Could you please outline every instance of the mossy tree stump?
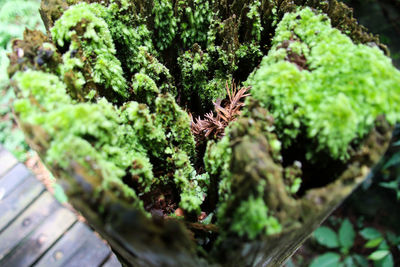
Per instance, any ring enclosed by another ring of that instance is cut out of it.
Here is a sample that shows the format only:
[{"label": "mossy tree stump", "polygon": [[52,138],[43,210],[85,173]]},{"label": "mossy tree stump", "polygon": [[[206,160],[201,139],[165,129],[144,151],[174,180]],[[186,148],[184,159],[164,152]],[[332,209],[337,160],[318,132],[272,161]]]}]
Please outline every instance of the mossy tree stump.
[{"label": "mossy tree stump", "polygon": [[392,66],[385,47],[352,18],[350,9],[336,1],[213,1],[209,0],[177,1],[75,1],[43,0],[40,12],[48,34],[26,30],[23,40],[14,40],[9,71],[17,96],[13,106],[16,117],[28,140],[63,186],[71,203],[108,242],[124,264],[138,266],[279,266],[289,257],[324,219],[363,181],[384,154],[390,142],[393,126],[400,118],[400,73]]}]

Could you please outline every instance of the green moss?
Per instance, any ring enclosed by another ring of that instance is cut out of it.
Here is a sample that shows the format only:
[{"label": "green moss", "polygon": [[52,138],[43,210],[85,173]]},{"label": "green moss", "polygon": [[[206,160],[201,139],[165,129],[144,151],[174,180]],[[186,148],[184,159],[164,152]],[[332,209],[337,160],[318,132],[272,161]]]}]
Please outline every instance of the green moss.
[{"label": "green moss", "polygon": [[154,101],[156,96],[160,93],[158,88],[154,81],[150,77],[145,74],[141,73],[137,73],[133,78],[132,84],[132,88],[135,94],[137,99],[140,99],[145,103],[149,105],[154,105]]},{"label": "green moss", "polygon": [[[348,147],[354,148],[370,130],[376,117],[384,112],[392,124],[398,120],[399,76],[383,53],[376,48],[355,44],[345,35],[331,26],[328,18],[306,9],[296,11],[298,1],[280,1],[279,5],[272,1],[210,1],[206,0],[174,1],[165,0],[145,1],[112,0],[89,4],[74,0],[66,2],[55,0],[48,7],[42,6],[42,14],[53,40],[36,32],[28,32],[24,41],[15,42],[14,53],[10,56],[18,98],[14,106],[22,125],[45,157],[46,162],[58,171],[78,173],[84,181],[96,178],[96,192],[88,194],[100,203],[100,212],[107,211],[107,206],[115,200],[150,213],[162,211],[166,217],[179,207],[183,210],[185,219],[197,227],[199,214],[209,214],[208,223],[215,223],[220,229],[219,234],[195,229],[195,238],[215,240],[216,236],[248,240],[276,234],[299,222],[301,210],[294,196],[299,189],[302,175],[301,163],[282,158],[294,142],[305,144],[309,159],[322,152],[330,154],[333,159],[346,159]],[[220,140],[196,142],[191,132],[190,114],[201,116],[212,109],[212,103],[219,99],[224,106],[227,102],[225,84],[231,85],[234,78],[238,86],[245,79],[252,88],[240,117],[226,128],[225,136]],[[358,31],[361,42],[373,41],[348,20],[342,23],[335,12],[343,7],[334,0],[325,5],[317,1],[302,1],[307,5],[327,12],[341,30],[346,29],[354,39]],[[38,62],[43,53],[51,54],[41,67]],[[76,166],[84,170],[82,176]],[[270,39],[276,28],[276,36]]]},{"label": "green moss", "polygon": [[206,196],[209,183],[208,174],[197,175],[195,169],[191,165],[190,161],[186,153],[178,151],[174,153],[172,157],[174,161],[175,165],[174,181],[177,186],[181,190],[179,206],[184,210],[191,213],[193,212],[199,215],[201,211],[200,206],[204,201]]},{"label": "green moss", "polygon": [[259,10],[261,6],[261,1],[259,1],[255,0],[254,2],[249,5],[249,13],[248,11],[247,16],[252,22],[252,27],[251,32],[252,36],[256,41],[260,41],[261,39],[261,33],[263,29],[261,23],[261,17],[259,11]]},{"label": "green moss", "polygon": [[25,28],[33,29],[44,30],[43,24],[41,22],[40,17],[37,11],[39,4],[35,1],[15,0],[17,1],[3,1],[0,4],[0,46],[4,49],[9,48],[11,39],[17,38],[21,37]]},{"label": "green moss", "polygon": [[229,171],[232,154],[232,150],[230,147],[230,142],[229,137],[225,136],[218,142],[210,141],[207,145],[207,149],[205,154],[204,161],[205,167],[208,173],[212,176],[218,177],[219,183],[219,196],[226,200],[230,193],[230,186],[231,172]]},{"label": "green moss", "polygon": [[214,47],[208,50],[210,52],[203,52],[198,45],[194,45],[191,50],[187,51],[178,58],[178,63],[181,70],[182,83],[184,95],[187,99],[192,100],[200,99],[203,107],[208,107],[214,100],[226,98],[226,81],[230,82],[232,79],[232,74],[234,70],[231,59],[226,52],[219,47]]},{"label": "green moss", "polygon": [[171,95],[167,94],[165,95],[159,95],[155,101],[156,105],[156,122],[163,126],[163,128],[166,133],[167,140],[171,143],[177,146],[186,153],[189,157],[193,158],[195,154],[195,141],[190,129],[190,119],[188,114],[181,108],[177,105],[174,99]]},{"label": "green moss", "polygon": [[306,8],[294,13],[286,14],[277,27],[276,35],[273,39],[273,46],[268,55],[264,58],[260,67],[253,76],[249,78],[249,83],[253,86],[252,95],[263,103],[272,113],[276,119],[277,130],[286,147],[290,146],[300,134],[305,134],[307,138],[316,140],[316,147],[310,145],[307,149],[307,155],[309,159],[318,151],[326,151],[334,158],[347,159],[350,144],[359,142],[370,130],[376,117],[381,114],[385,114],[389,122],[393,123],[399,119],[399,109],[397,103],[400,99],[400,73],[392,65],[389,59],[377,48],[364,45],[356,45],[346,36],[336,29],[332,28],[329,19],[324,15],[315,14],[311,9]]},{"label": "green moss", "polygon": [[169,93],[176,97],[177,92],[176,88],[174,84],[174,80],[168,69],[162,64],[159,61],[155,56],[150,53],[148,47],[144,46],[140,46],[138,49],[138,55],[137,53],[132,62],[133,62],[135,67],[134,68],[136,71],[144,74],[151,78],[159,88],[160,92],[165,93]]},{"label": "green moss", "polygon": [[91,82],[104,85],[106,89],[111,89],[124,98],[128,97],[127,84],[124,78],[120,62],[115,56],[116,52],[111,34],[107,24],[101,17],[106,12],[103,6],[96,4],[91,4],[81,3],[69,8],[55,24],[51,31],[54,42],[68,51],[63,56],[63,65],[62,72],[63,76],[74,75],[74,85],[77,90],[81,90],[83,86]]},{"label": "green moss", "polygon": [[[184,93],[186,94],[189,99],[192,97],[192,94],[201,98],[206,97],[201,93],[207,85],[207,78],[209,69],[210,59],[208,53],[202,52],[198,46],[195,46],[193,50],[186,51],[182,56],[178,58],[178,63],[181,69],[182,81]],[[197,48],[200,51],[196,51]]]},{"label": "green moss", "polygon": [[[129,196],[136,196],[136,192],[123,183],[122,178],[126,176],[128,171],[141,185],[145,193],[149,192],[153,185],[158,183],[153,174],[153,167],[149,160],[156,159],[164,173],[174,169],[173,181],[182,193],[181,200],[181,207],[189,212],[200,212],[200,206],[205,199],[207,184],[207,175],[197,175],[188,156],[194,157],[195,144],[190,129],[190,120],[188,115],[178,106],[170,95],[160,95],[156,97],[150,94],[158,93],[157,88],[153,83],[147,99],[154,105],[155,113],[151,113],[147,105],[132,101],[126,103],[119,110],[103,98],[94,103],[77,103],[67,94],[66,85],[55,76],[41,72],[28,71],[24,73],[18,73],[15,78],[19,92],[19,99],[14,103],[15,109],[23,123],[40,126],[49,137],[46,158],[47,163],[53,166],[58,166],[63,169],[69,169],[71,162],[77,162],[91,172],[100,174],[103,178],[102,186],[99,190],[105,190],[115,183],[123,187]],[[138,205],[142,205],[140,200],[135,197]],[[157,174],[160,178],[165,174]]]},{"label": "green moss", "polygon": [[178,19],[177,23],[179,26],[179,35],[184,47],[190,47],[196,43],[202,44],[206,43],[207,39],[207,34],[212,17],[212,10],[209,1],[205,0],[196,0],[186,1],[178,0],[176,6],[177,4],[177,11]]},{"label": "green moss", "polygon": [[174,14],[173,9],[172,2],[168,0],[155,0],[153,9],[154,19],[154,26],[158,36],[156,43],[157,47],[161,50],[163,50],[169,47],[177,32],[177,20]]},{"label": "green moss", "polygon": [[99,191],[105,190],[113,184],[117,184],[124,189],[123,193],[136,199],[134,205],[141,206],[141,202],[137,199],[135,191],[123,184],[122,178],[125,174],[125,170],[129,168],[133,162],[137,162],[136,167],[131,170],[132,173],[139,174],[140,182],[149,189],[153,178],[152,167],[146,155],[145,150],[139,143],[137,137],[138,135],[134,127],[124,127],[116,109],[103,98],[97,104],[85,103],[75,103],[66,93],[66,87],[56,76],[41,72],[29,71],[24,73],[17,73],[14,77],[20,93],[19,98],[14,105],[16,111],[19,115],[22,122],[40,126],[49,137],[46,158],[46,162],[52,166],[58,166],[64,169],[69,169],[71,163],[75,162],[85,167],[89,172],[101,174],[103,187],[95,189]]},{"label": "green moss", "polygon": [[248,108],[239,120],[228,127],[225,132],[225,136],[219,142],[209,141],[204,159],[205,163],[205,169],[218,187],[217,223],[221,228],[226,229],[229,234],[234,234],[244,238],[253,239],[261,235],[273,235],[282,231],[281,220],[277,207],[286,205],[283,200],[280,204],[282,190],[284,191],[286,187],[294,188],[292,180],[288,177],[286,186],[283,177],[284,170],[281,166],[280,143],[273,132],[273,120],[266,110],[260,107],[256,101],[252,100],[248,104]]},{"label": "green moss", "polygon": [[261,197],[256,199],[251,195],[248,200],[241,202],[233,218],[233,223],[231,226],[230,230],[235,232],[241,237],[245,236],[251,239],[255,238],[259,235],[263,233],[267,235],[271,235],[279,233],[282,231],[282,227],[279,223],[275,217],[268,216],[268,209]]}]

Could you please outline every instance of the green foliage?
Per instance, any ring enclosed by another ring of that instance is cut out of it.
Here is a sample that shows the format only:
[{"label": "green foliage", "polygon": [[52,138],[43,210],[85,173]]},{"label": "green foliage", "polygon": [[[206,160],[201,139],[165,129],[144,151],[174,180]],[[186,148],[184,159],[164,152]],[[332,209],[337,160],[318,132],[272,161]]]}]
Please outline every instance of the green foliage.
[{"label": "green foliage", "polygon": [[251,239],[253,239],[261,233],[269,235],[280,233],[282,229],[277,219],[271,216],[268,216],[268,209],[261,197],[256,199],[251,195],[247,201],[243,201],[238,208],[233,218],[233,222],[231,226],[231,230],[235,232],[240,236],[246,236]]},{"label": "green foliage", "polygon": [[[330,266],[334,267],[339,266],[360,266],[362,267],[370,265],[368,260],[372,261],[374,267],[383,266],[390,267],[394,266],[393,257],[390,250],[400,244],[400,238],[390,231],[385,237],[377,229],[370,227],[362,228],[356,231],[355,230],[353,224],[347,219],[343,220],[338,220],[342,222],[337,233],[328,226],[322,226],[317,229],[313,235],[318,244],[333,251],[327,252],[317,257],[311,262],[310,267],[323,266]],[[356,253],[355,242],[356,236],[360,236],[367,242],[362,246],[366,249],[372,250],[367,257]]]},{"label": "green foliage", "polygon": [[158,38],[156,44],[159,49],[163,50],[169,47],[176,34],[177,30],[177,20],[174,15],[173,10],[172,2],[168,0],[155,0],[153,9],[154,19],[154,25],[156,32],[157,30]]},{"label": "green foliage", "polygon": [[392,144],[393,150],[394,148],[394,153],[389,154],[385,159],[384,163],[381,170],[381,180],[379,184],[381,187],[386,188],[392,192],[396,193],[397,200],[400,200],[400,150],[399,152],[400,140]]},{"label": "green foliage", "polygon": [[[64,76],[73,71],[78,78],[75,85],[79,91],[85,84],[89,82],[89,78],[85,78],[84,72],[87,72],[87,63],[91,69],[93,82],[104,85],[107,89],[110,88],[120,95],[126,98],[128,95],[126,90],[127,86],[119,60],[116,57],[116,52],[111,34],[107,24],[101,16],[105,11],[103,6],[96,4],[90,4],[82,3],[71,7],[65,12],[59,20],[57,20],[51,31],[54,41],[61,47],[68,45],[68,50],[63,56],[63,65],[62,72]],[[82,51],[81,59],[74,56],[78,51]],[[84,58],[89,59],[91,60],[84,60]]]},{"label": "green foliage", "polygon": [[[138,72],[142,67],[148,65],[143,63],[143,50],[154,55],[156,54],[152,40],[153,36],[146,25],[142,23],[143,19],[134,12],[130,13],[126,11],[130,9],[135,9],[134,5],[124,2],[121,8],[119,8],[119,4],[113,3],[109,6],[106,13],[102,17],[107,23],[114,42],[119,51],[123,50],[123,53],[117,53],[116,56],[121,62],[125,69],[132,73]],[[150,64],[151,62],[144,62]]]},{"label": "green foliage", "polygon": [[310,265],[310,267],[335,267],[339,266],[340,259],[340,255],[339,255],[336,253],[329,252],[320,256],[314,260],[313,261]]},{"label": "green foliage", "polygon": [[252,95],[261,101],[272,113],[276,119],[277,131],[283,142],[285,147],[290,146],[299,135],[304,135],[311,140],[316,140],[307,146],[307,158],[311,159],[318,151],[328,152],[332,158],[348,159],[348,150],[351,143],[359,143],[369,131],[378,115],[385,114],[388,121],[393,124],[399,119],[399,109],[397,103],[400,99],[400,73],[392,65],[389,59],[377,48],[364,45],[356,45],[346,36],[336,29],[331,27],[329,19],[324,15],[315,14],[311,9],[305,8],[294,13],[286,14],[277,27],[276,34],[272,41],[273,45],[267,56],[263,60],[260,67],[249,79],[249,83],[253,86]]},{"label": "green foliage", "polygon": [[0,44],[1,48],[5,49],[9,47],[9,41],[15,38],[21,37],[23,32],[26,27],[30,29],[39,29],[44,30],[43,24],[42,24],[39,13],[37,11],[39,7],[39,2],[34,0],[17,0],[15,1],[4,1],[4,3],[0,3]]},{"label": "green foliage", "polygon": [[260,41],[261,37],[261,32],[263,29],[263,27],[261,25],[261,19],[259,11],[261,4],[261,2],[256,0],[251,4],[250,3],[249,9],[250,9],[247,15],[248,18],[253,21],[253,23],[251,31],[252,35],[255,40]]},{"label": "green foliage", "polygon": [[232,156],[232,150],[230,147],[230,141],[228,137],[224,136],[220,141],[216,143],[212,141],[208,142],[206,153],[204,159],[205,167],[208,173],[215,176],[219,177],[220,181],[219,186],[219,196],[226,200],[229,196],[230,192],[230,164]]},{"label": "green foliage", "polygon": [[[258,67],[263,56],[268,51],[269,37],[275,29],[270,16],[278,21],[286,6],[295,7],[291,2],[280,6],[271,1],[235,1],[231,4],[207,0],[173,1],[166,0],[144,1],[113,0],[84,2],[71,0],[68,7],[48,16],[55,21],[50,27],[52,51],[61,58],[54,69],[25,70],[35,66],[35,61],[25,69],[18,61],[30,61],[44,41],[33,44],[29,39],[22,51],[31,51],[21,56],[14,52],[16,69],[21,70],[12,78],[19,98],[13,105],[28,136],[33,136],[47,163],[58,171],[74,172],[77,164],[90,177],[100,178],[94,197],[102,196],[106,190],[147,214],[161,210],[154,203],[166,200],[168,207],[161,207],[164,217],[180,207],[187,221],[197,223],[199,214],[216,214],[200,222],[215,223],[221,230],[219,236],[234,236],[249,240],[266,235],[274,235],[300,224],[298,199],[293,196],[299,191],[302,173],[301,164],[283,162],[279,134],[286,148],[302,134],[317,141],[311,143],[306,152],[313,157],[315,151],[327,151],[335,158],[346,159],[347,147],[367,134],[377,115],[385,113],[391,123],[397,121],[398,76],[381,52],[375,48],[353,44],[349,38],[332,28],[326,16],[314,14],[309,8],[286,15],[279,24],[269,54],[247,82],[253,86],[247,105],[237,122],[229,125],[222,140],[196,142],[192,134],[189,113],[202,116],[214,103],[226,105],[226,84],[231,85],[233,78],[239,83]],[[349,221],[342,224],[338,235],[332,230],[320,241],[347,254],[349,262],[357,259],[357,255],[349,254],[354,242],[354,231]],[[215,241],[215,233],[204,231],[204,235]],[[384,241],[375,241],[367,246],[381,246]],[[267,112],[271,110],[276,120]]]},{"label": "green foliage", "polygon": [[[128,196],[136,198],[135,192],[123,183],[121,179],[126,170],[135,161],[138,168],[131,171],[141,174],[142,183],[146,185],[152,180],[151,166],[145,154],[143,149],[137,141],[136,134],[133,128],[127,129],[122,128],[118,114],[114,107],[104,99],[95,104],[84,103],[76,104],[66,93],[65,85],[55,76],[38,72],[19,73],[15,76],[21,95],[14,105],[22,120],[42,127],[51,138],[46,158],[46,162],[51,165],[57,165],[66,170],[72,162],[77,162],[92,171],[99,170],[103,178],[102,188],[107,188],[113,183],[119,184],[124,189],[124,193]],[[38,107],[31,104],[28,99],[29,95],[34,98],[42,105]],[[124,142],[124,147],[121,151],[118,147]],[[49,110],[47,112],[41,110]]]},{"label": "green foliage", "polygon": [[174,175],[174,180],[175,182],[181,190],[181,195],[180,206],[186,211],[190,212],[194,212],[199,215],[201,211],[200,206],[203,202],[207,194],[207,187],[209,184],[209,178],[207,173],[200,175],[196,175],[195,169],[190,165],[190,161],[186,153],[177,152],[172,155],[175,162],[176,169]]},{"label": "green foliage", "polygon": [[184,1],[180,0],[177,2],[178,18],[177,24],[179,25],[179,35],[185,47],[190,47],[195,43],[204,44],[207,40],[207,34],[212,17],[212,10],[209,1],[205,0],[198,0]]},{"label": "green foliage", "polygon": [[150,106],[153,106],[155,97],[156,96],[160,93],[158,88],[153,79],[152,79],[148,76],[145,74],[141,73],[137,73],[133,78],[132,85],[133,92],[134,92],[138,99],[140,99],[145,103]]},{"label": "green foliage", "polygon": [[[229,230],[228,232],[236,234],[246,239],[254,239],[258,236],[263,235],[274,235],[279,233],[283,230],[282,225],[276,215],[276,210],[270,208],[267,201],[270,194],[273,194],[269,190],[274,191],[270,187],[271,180],[283,178],[275,176],[273,158],[279,154],[280,149],[275,136],[268,131],[268,117],[263,109],[258,115],[256,109],[252,109],[244,114],[245,118],[234,123],[225,129],[225,136],[218,142],[209,142],[207,148],[204,159],[205,169],[214,180],[218,186],[217,222],[220,227]],[[258,170],[256,165],[247,165],[249,160],[250,164],[254,164],[253,160],[243,155],[248,148],[253,146],[255,157],[270,167],[269,171],[265,170]],[[267,148],[264,143],[252,143],[259,138],[263,140],[267,140],[268,146]],[[257,158],[261,155],[267,158]],[[236,167],[240,170],[233,171]],[[262,173],[259,177],[256,173]],[[242,192],[242,188],[248,189]],[[247,120],[248,115],[251,119]],[[283,191],[286,189],[282,186]],[[264,152],[268,149],[268,153]]]},{"label": "green foliage", "polygon": [[355,232],[352,224],[348,219],[344,219],[342,223],[338,233],[339,241],[341,245],[343,250],[345,253],[353,246],[356,233]]},{"label": "green foliage", "polygon": [[191,50],[189,50],[182,54],[177,60],[181,70],[182,83],[184,92],[188,99],[195,98],[195,99],[199,98],[203,106],[203,107],[208,106],[217,99],[223,99],[226,94],[226,82],[231,80],[234,69],[230,64],[230,59],[226,52],[220,48],[216,47],[210,48],[207,50],[210,52],[203,52],[198,45],[194,45]]},{"label": "green foliage", "polygon": [[54,183],[53,186],[54,192],[54,196],[58,202],[59,201],[62,204],[64,204],[68,202],[68,199],[64,192],[62,187],[58,184]]},{"label": "green foliage", "polygon": [[[162,64],[158,60],[155,56],[150,54],[148,47],[144,46],[139,46],[141,47],[137,47],[138,52],[132,60],[132,69],[130,69],[144,74],[151,78],[159,88],[160,92],[165,93],[169,93],[175,96],[177,91],[175,86],[173,84],[174,80],[168,69]],[[137,99],[140,101],[140,98]]]},{"label": "green foliage", "polygon": [[[47,151],[46,162],[50,165],[68,169],[72,162],[77,162],[91,171],[98,170],[103,178],[102,186],[97,190],[105,190],[113,184],[117,184],[122,187],[126,196],[134,198],[136,206],[141,207],[141,202],[137,197],[136,192],[123,183],[122,179],[126,174],[127,169],[132,176],[137,177],[145,192],[149,192],[153,184],[157,183],[153,174],[153,167],[149,160],[157,156],[166,169],[175,169],[174,181],[182,192],[181,201],[182,208],[188,211],[200,212],[199,208],[205,197],[207,184],[207,175],[197,175],[191,164],[189,156],[194,156],[194,140],[189,127],[190,123],[189,116],[178,106],[170,95],[160,95],[154,100],[155,114],[151,114],[147,106],[133,101],[127,103],[119,109],[115,108],[104,98],[99,99],[97,103],[76,103],[67,93],[66,87],[56,76],[42,72],[28,71],[14,76],[20,93],[19,98],[14,104],[16,111],[23,122],[39,126],[51,137]],[[157,87],[153,84],[154,94],[158,92]],[[165,155],[172,154],[170,159]],[[174,144],[180,144],[179,148]]]},{"label": "green foliage", "polygon": [[314,236],[318,243],[325,246],[329,248],[335,248],[339,247],[339,243],[338,238],[335,232],[330,228],[325,226],[321,226],[314,232]]},{"label": "green foliage", "polygon": [[23,132],[17,128],[12,115],[10,104],[15,95],[12,89],[8,87],[9,79],[7,72],[9,61],[7,57],[7,53],[10,52],[10,44],[12,39],[21,37],[26,27],[30,29],[39,29],[44,30],[39,13],[37,11],[39,7],[39,1],[27,1],[21,0],[19,1],[1,1],[0,4],[0,87],[0,143],[8,150],[16,156],[18,160],[22,162],[26,161],[29,148],[25,142]]},{"label": "green foliage", "polygon": [[171,95],[167,94],[168,95],[161,95],[155,100],[156,106],[156,111],[157,115],[156,121],[163,126],[163,128],[167,133],[166,137],[171,143],[176,144],[180,144],[179,148],[187,153],[188,157],[193,157],[195,152],[195,141],[190,129],[190,119],[187,113],[180,108],[176,103],[174,99]]},{"label": "green foliage", "polygon": [[368,227],[363,229],[359,232],[362,237],[367,240],[371,240],[376,239],[381,237],[381,235],[379,231],[373,228]]}]

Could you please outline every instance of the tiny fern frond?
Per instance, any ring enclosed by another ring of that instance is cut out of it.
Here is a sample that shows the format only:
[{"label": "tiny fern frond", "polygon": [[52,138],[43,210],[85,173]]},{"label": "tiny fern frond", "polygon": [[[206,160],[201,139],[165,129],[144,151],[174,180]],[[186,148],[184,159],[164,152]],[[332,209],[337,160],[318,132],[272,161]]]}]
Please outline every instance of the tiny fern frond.
[{"label": "tiny fern frond", "polygon": [[248,93],[250,87],[243,87],[237,91],[237,85],[233,82],[230,88],[228,83],[226,83],[227,99],[222,102],[219,98],[217,101],[213,102],[214,106],[215,116],[213,112],[207,113],[204,115],[204,119],[198,118],[194,120],[191,114],[191,129],[193,134],[199,139],[209,138],[212,139],[218,139],[223,137],[225,128],[232,122],[236,120],[241,113],[241,108],[245,105],[243,99],[251,94]]}]

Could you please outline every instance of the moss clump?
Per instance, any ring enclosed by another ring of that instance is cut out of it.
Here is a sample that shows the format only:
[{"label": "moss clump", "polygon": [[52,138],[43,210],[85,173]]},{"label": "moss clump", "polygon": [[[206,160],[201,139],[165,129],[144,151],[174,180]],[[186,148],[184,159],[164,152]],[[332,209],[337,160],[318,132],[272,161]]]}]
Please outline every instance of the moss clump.
[{"label": "moss clump", "polygon": [[[96,103],[77,103],[67,93],[66,86],[57,76],[35,71],[21,72],[14,76],[19,92],[19,99],[14,103],[15,109],[24,123],[40,126],[46,134],[42,145],[46,147],[46,162],[51,165],[66,169],[74,162],[78,163],[94,174],[102,175],[103,179],[102,185],[96,190],[107,190],[113,183],[121,185],[124,193],[135,197],[134,204],[139,207],[143,206],[142,201],[138,198],[134,188],[130,188],[122,181],[127,172],[137,181],[144,193],[148,193],[156,184],[175,182],[186,197],[182,201],[182,208],[188,211],[199,211],[199,207],[205,196],[204,184],[199,184],[196,172],[192,166],[188,155],[194,156],[194,140],[190,132],[188,115],[181,110],[174,102],[173,98],[168,95],[161,95],[156,98],[155,103],[156,108],[155,113],[151,113],[146,105],[132,101],[127,103],[118,109],[103,98],[99,99]],[[158,168],[163,169],[162,175],[154,175],[151,161],[159,163]],[[166,180],[161,178],[171,170],[175,170],[173,180]],[[179,148],[174,144],[185,144]]]},{"label": "moss clump", "polygon": [[[111,34],[105,21],[101,18],[100,14],[105,12],[104,7],[96,4],[90,5],[83,3],[73,6],[67,10],[55,24],[51,30],[52,36],[56,44],[67,50],[63,55],[63,60],[62,75],[71,82],[76,91],[83,91],[83,94],[89,93],[90,83],[101,84],[105,87],[104,90],[111,89],[119,95],[125,98],[128,96],[127,87],[119,60],[115,56],[116,52]],[[87,90],[81,90],[85,86]],[[103,91],[100,95],[106,95]]]},{"label": "moss clump", "polygon": [[167,0],[158,0],[154,2],[153,13],[155,17],[154,20],[154,24],[155,30],[157,34],[157,46],[160,50],[164,50],[170,46],[177,33],[177,19],[174,17],[173,6],[172,2]]},{"label": "moss clump", "polygon": [[307,149],[307,156],[309,160],[319,151],[325,151],[335,159],[339,158],[344,160],[349,158],[348,152],[351,144],[359,144],[362,139],[370,130],[377,116],[385,113],[389,122],[393,123],[399,120],[399,109],[397,103],[400,99],[400,73],[391,64],[390,60],[378,48],[353,44],[349,38],[336,29],[331,27],[329,19],[324,14],[317,15],[310,9],[306,8],[294,13],[287,14],[279,24],[272,42],[273,46],[268,55],[263,60],[260,67],[248,81],[253,86],[252,95],[271,111],[276,120],[279,134],[286,147],[290,146],[299,135],[303,134],[311,140],[316,140]]},{"label": "moss clump", "polygon": [[[46,162],[53,166],[55,165],[67,170],[73,162],[81,164],[93,173],[97,173],[103,177],[102,185],[97,190],[106,190],[112,183],[119,184],[123,189],[123,193],[133,197],[137,200],[135,191],[124,184],[121,179],[125,174],[125,170],[131,166],[134,161],[139,168],[131,169],[132,173],[138,173],[141,178],[141,183],[150,185],[153,178],[152,167],[146,155],[145,150],[139,142],[134,127],[127,128],[122,126],[117,110],[109,103],[105,99],[101,99],[97,104],[83,103],[76,103],[66,92],[66,86],[54,75],[33,71],[28,71],[14,76],[20,91],[19,99],[14,104],[15,109],[24,123],[39,125],[45,132],[46,139],[42,145],[47,146]],[[141,206],[139,201],[134,201],[135,205]]]}]

